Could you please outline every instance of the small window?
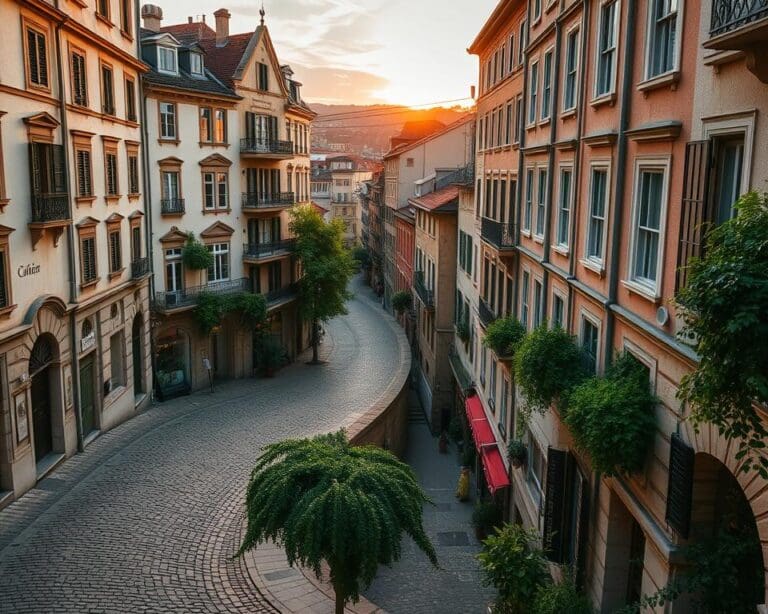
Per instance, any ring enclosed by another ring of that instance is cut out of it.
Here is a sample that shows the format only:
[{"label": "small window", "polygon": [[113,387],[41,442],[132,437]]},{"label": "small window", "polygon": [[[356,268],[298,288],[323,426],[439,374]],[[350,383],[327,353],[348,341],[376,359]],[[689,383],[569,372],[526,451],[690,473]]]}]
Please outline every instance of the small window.
[{"label": "small window", "polygon": [[204,188],[204,205],[206,210],[221,209],[227,209],[229,205],[228,194],[228,174],[219,172],[207,172],[203,174]]},{"label": "small window", "polygon": [[81,271],[83,283],[86,284],[95,281],[97,278],[96,257],[95,244],[95,237],[89,237],[81,240]]},{"label": "small window", "polygon": [[48,89],[49,85],[49,65],[47,55],[47,41],[46,36],[42,31],[28,27],[26,31],[27,43],[28,78],[30,85]]},{"label": "small window", "polygon": [[581,341],[584,357],[585,365],[589,373],[597,373],[597,361],[599,341],[599,331],[596,325],[588,319],[583,317],[581,329]]},{"label": "small window", "polygon": [[114,87],[114,80],[113,71],[111,67],[107,65],[101,65],[101,72],[102,98],[102,110],[104,114],[114,116],[116,112],[115,108]]},{"label": "small window", "polygon": [[569,243],[570,219],[572,192],[571,186],[572,182],[572,174],[573,172],[571,168],[562,168],[560,172],[559,200],[557,234],[557,245],[561,247],[567,248]]},{"label": "small window", "polygon": [[91,158],[91,152],[87,150],[76,150],[76,157],[77,187],[79,197],[88,197],[93,196]]},{"label": "small window", "polygon": [[139,164],[137,155],[129,155],[128,160],[129,194],[139,194],[140,189],[139,186]]},{"label": "small window", "polygon": [[649,7],[648,32],[648,53],[646,75],[648,79],[673,71],[677,61],[678,31],[678,0],[652,0]]},{"label": "small window", "polygon": [[541,0],[532,0],[533,15],[533,19],[534,21],[538,20],[541,16]]},{"label": "small window", "polygon": [[213,113],[211,107],[200,107],[200,138],[201,142],[213,142]]},{"label": "small window", "polygon": [[518,59],[518,65],[522,65],[524,61],[524,56],[526,44],[526,20],[523,20],[520,25],[518,40],[519,45],[518,54],[517,61]]},{"label": "small window", "polygon": [[126,119],[130,121],[137,121],[136,101],[135,82],[131,79],[126,79],[125,85],[126,97]]},{"label": "small window", "polygon": [[110,337],[110,379],[111,389],[114,390],[125,385],[124,343],[123,332],[119,331]]},{"label": "small window", "polygon": [[544,56],[543,76],[541,110],[540,116],[542,120],[550,118],[551,108],[552,76],[553,68],[552,63],[553,55],[553,51],[547,51]]},{"label": "small window", "polygon": [[529,298],[530,274],[526,271],[524,271],[522,280],[521,301],[521,315],[520,320],[524,327],[528,329],[529,315]]},{"label": "small window", "polygon": [[107,196],[117,196],[119,193],[118,170],[117,161],[117,154],[113,152],[107,152],[105,155],[106,190]]},{"label": "small window", "polygon": [[203,67],[203,58],[201,54],[197,53],[190,53],[190,71],[192,75],[197,76],[202,76],[204,72]]},{"label": "small window", "polygon": [[564,299],[557,293],[553,294],[552,316],[552,320],[551,324],[553,328],[564,328]]},{"label": "small window", "polygon": [[109,20],[110,14],[110,0],[97,0],[96,4],[96,8],[97,14]]},{"label": "small window", "polygon": [[133,11],[133,6],[134,4],[132,0],[120,0],[121,28],[123,32],[130,35],[132,33]]},{"label": "small window", "polygon": [[665,174],[663,170],[651,169],[642,169],[639,175],[636,198],[636,212],[634,222],[633,240],[634,246],[632,257],[632,279],[655,290],[657,285],[659,268],[659,255],[661,244],[661,224],[663,207]]},{"label": "small window", "polygon": [[175,140],[177,138],[176,119],[176,107],[174,103],[166,102],[159,102],[160,112],[160,138],[163,139]]},{"label": "small window", "polygon": [[536,119],[538,92],[538,61],[531,64],[529,84],[528,116],[528,123],[531,124],[535,123]]},{"label": "small window", "polygon": [[536,229],[535,234],[541,238],[544,234],[546,218],[546,203],[547,189],[548,171],[545,169],[538,169],[538,176],[537,202],[536,221]]},{"label": "small window", "polygon": [[618,12],[618,0],[613,0],[602,5],[600,10],[598,40],[595,96],[599,97],[613,92],[614,88],[616,64],[617,46]]},{"label": "small window", "polygon": [[122,256],[120,232],[119,230],[114,230],[109,233],[110,267],[110,273],[115,273],[121,271],[122,267]]},{"label": "small window", "polygon": [[406,161],[406,167],[410,167],[408,168],[414,167],[414,162],[415,164],[414,158],[407,158]]},{"label": "small window", "polygon": [[7,258],[7,244],[4,249],[0,250],[0,309],[4,309],[10,306],[11,303],[10,298],[10,289],[8,283],[7,269],[8,265]]},{"label": "small window", "polygon": [[84,107],[88,105],[87,90],[87,76],[85,59],[84,55],[78,52],[72,52],[71,57],[72,83],[72,98],[73,104]]},{"label": "small window", "polygon": [[523,225],[523,230],[530,232],[532,220],[533,191],[534,189],[534,173],[533,169],[528,169],[526,173],[526,197],[524,214]]},{"label": "small window", "polygon": [[566,43],[565,76],[565,81],[563,97],[563,110],[567,111],[575,108],[578,84],[578,64],[579,42],[579,30],[573,30],[567,34]]},{"label": "small window", "polygon": [[590,192],[590,203],[587,233],[587,258],[599,262],[603,261],[605,227],[607,200],[608,171],[604,169],[592,169]]},{"label": "small window", "polygon": [[534,300],[533,327],[537,328],[542,325],[543,317],[543,286],[541,281],[535,279],[534,284]]},{"label": "small window", "polygon": [[214,139],[216,143],[227,143],[226,124],[226,111],[223,109],[216,109],[214,115]]},{"label": "small window", "polygon": [[214,258],[213,263],[208,270],[208,281],[213,282],[228,281],[230,273],[229,270],[229,243],[209,245],[208,250],[212,252]]},{"label": "small window", "polygon": [[158,70],[162,72],[177,74],[177,50],[172,48],[160,46],[162,47],[158,47]]},{"label": "small window", "polygon": [[257,86],[258,90],[263,91],[269,91],[269,69],[267,64],[258,62],[257,65],[258,72],[257,73]]}]

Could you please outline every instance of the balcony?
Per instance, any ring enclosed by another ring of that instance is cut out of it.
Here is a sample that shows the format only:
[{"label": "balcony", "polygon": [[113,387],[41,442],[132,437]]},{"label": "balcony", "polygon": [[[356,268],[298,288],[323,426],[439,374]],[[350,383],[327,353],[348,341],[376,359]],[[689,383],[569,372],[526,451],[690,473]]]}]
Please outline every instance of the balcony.
[{"label": "balcony", "polygon": [[469,372],[463,363],[454,345],[452,345],[449,351],[449,360],[454,376],[462,391],[466,393],[469,390],[474,386],[473,380]]},{"label": "balcony", "polygon": [[153,305],[153,310],[161,312],[166,312],[195,306],[199,295],[205,292],[214,293],[220,295],[230,295],[251,292],[251,281],[247,278],[217,282],[212,282],[205,285],[192,287],[181,290],[170,292],[156,292],[155,299]]},{"label": "balcony", "polygon": [[289,285],[266,293],[264,295],[267,303],[268,309],[272,309],[287,302],[296,298],[298,291],[298,283],[293,283]]},{"label": "balcony", "polygon": [[295,192],[284,192],[271,194],[253,193],[242,193],[242,207],[244,211],[256,211],[283,208],[292,206],[295,201]]},{"label": "balcony", "polygon": [[286,240],[266,243],[250,243],[244,244],[243,257],[245,261],[257,261],[267,259],[272,259],[289,255],[295,250],[295,238]]},{"label": "balcony", "polygon": [[434,292],[426,287],[424,279],[424,274],[421,270],[414,273],[414,288],[419,298],[426,308],[430,310],[434,310]]},{"label": "balcony", "polygon": [[500,252],[512,251],[515,246],[515,226],[512,224],[504,224],[488,218],[483,217],[481,227],[481,238]]},{"label": "balcony", "polygon": [[271,159],[285,159],[292,158],[294,154],[292,141],[271,140],[260,138],[243,138],[241,142],[240,150],[242,155],[253,157]]},{"label": "balcony", "polygon": [[133,280],[137,280],[146,277],[150,272],[150,262],[148,257],[133,260],[131,264],[131,276]]},{"label": "balcony", "polygon": [[497,319],[497,315],[495,314],[493,309],[487,303],[482,297],[479,301],[479,318],[481,323],[484,328],[486,328]]},{"label": "balcony", "polygon": [[439,178],[436,182],[435,187],[435,191],[438,191],[452,185],[469,186],[470,187],[474,185],[475,166],[473,162],[464,167],[459,169]]},{"label": "balcony", "polygon": [[71,221],[69,210],[69,201],[67,193],[54,193],[33,195],[31,202],[31,220],[28,225],[32,236],[33,249],[46,233],[52,234],[55,247],[64,231]]},{"label": "balcony", "polygon": [[712,0],[712,14],[710,26],[710,39],[702,43],[705,48],[720,50],[735,50],[744,52],[747,56],[746,66],[764,83],[768,83],[768,0]]},{"label": "balcony", "polygon": [[161,215],[173,216],[176,215],[183,215],[185,212],[185,200],[181,198],[167,198],[165,199],[161,199]]}]

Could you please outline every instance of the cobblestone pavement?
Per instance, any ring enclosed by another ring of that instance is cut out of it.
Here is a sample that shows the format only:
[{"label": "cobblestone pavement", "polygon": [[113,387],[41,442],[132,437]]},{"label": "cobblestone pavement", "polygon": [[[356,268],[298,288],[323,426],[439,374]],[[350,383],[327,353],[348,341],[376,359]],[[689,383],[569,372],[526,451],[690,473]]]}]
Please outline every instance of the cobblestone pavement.
[{"label": "cobblestone pavement", "polygon": [[[408,452],[405,459],[418,474],[421,485],[435,505],[424,505],[424,526],[436,549],[440,568],[436,570],[410,539],[403,543],[403,558],[391,568],[381,568],[373,584],[365,593],[365,597],[391,614],[485,614],[487,603],[494,599],[494,591],[481,585],[482,576],[474,556],[481,549],[471,524],[473,502],[461,503],[454,496],[460,469],[453,443],[449,455],[439,455],[437,438],[432,436],[424,418],[410,423]],[[410,397],[411,415],[416,417],[421,409],[417,396],[412,392]]]},{"label": "cobblestone pavement", "polygon": [[83,453],[68,460],[47,479],[0,514],[0,613],[157,613],[273,612],[247,578],[242,559],[232,560],[242,528],[242,502],[249,471],[261,447],[279,439],[309,435],[339,428],[351,413],[366,409],[387,388],[391,368],[399,356],[395,333],[372,302],[358,298],[350,301],[349,314],[330,323],[321,356],[329,364],[312,368],[300,362],[280,372],[274,380],[245,380],[220,386],[213,394],[206,392],[159,405],[95,440]]}]

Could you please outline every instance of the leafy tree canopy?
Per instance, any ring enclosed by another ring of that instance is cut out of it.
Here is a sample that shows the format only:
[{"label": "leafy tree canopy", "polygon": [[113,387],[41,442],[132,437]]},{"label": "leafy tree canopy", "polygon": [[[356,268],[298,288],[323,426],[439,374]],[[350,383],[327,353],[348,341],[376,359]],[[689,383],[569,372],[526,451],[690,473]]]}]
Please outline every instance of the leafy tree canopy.
[{"label": "leafy tree canopy", "polygon": [[185,266],[191,270],[204,270],[209,268],[213,263],[213,254],[206,246],[196,239],[193,233],[189,233],[187,240],[182,250],[182,259]]},{"label": "leafy tree canopy", "polygon": [[508,317],[500,318],[488,325],[485,336],[483,340],[483,345],[491,349],[500,357],[504,357],[513,355],[518,345],[526,335],[526,328],[515,317],[509,316]]}]

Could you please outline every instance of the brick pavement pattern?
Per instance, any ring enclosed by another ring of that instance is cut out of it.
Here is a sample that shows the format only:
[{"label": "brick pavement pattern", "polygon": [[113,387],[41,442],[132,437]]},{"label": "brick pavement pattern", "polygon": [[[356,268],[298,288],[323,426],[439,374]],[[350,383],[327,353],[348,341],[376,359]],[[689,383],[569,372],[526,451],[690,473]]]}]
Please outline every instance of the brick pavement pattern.
[{"label": "brick pavement pattern", "polygon": [[[300,437],[333,430],[345,424],[349,416],[364,410],[385,391],[400,353],[392,326],[366,297],[350,300],[349,314],[330,323],[322,351],[326,366],[310,367],[301,362],[285,369],[274,379],[245,380],[220,386],[214,393],[205,392],[159,405],[91,442],[85,453],[68,460],[34,489],[0,513],[0,612],[45,614],[64,613],[195,613],[232,612],[254,613],[275,611],[250,582],[243,559],[232,559],[243,527],[242,505],[249,472],[262,446],[287,437]],[[370,293],[357,282],[355,289],[362,294]]]}]

